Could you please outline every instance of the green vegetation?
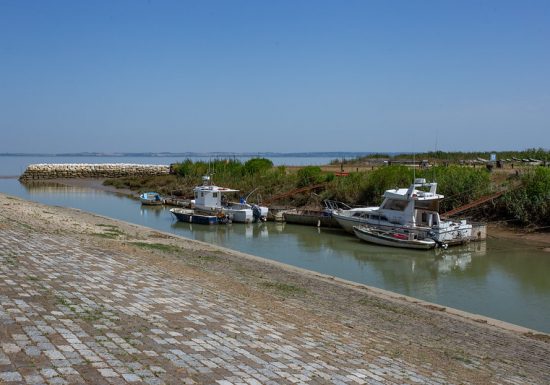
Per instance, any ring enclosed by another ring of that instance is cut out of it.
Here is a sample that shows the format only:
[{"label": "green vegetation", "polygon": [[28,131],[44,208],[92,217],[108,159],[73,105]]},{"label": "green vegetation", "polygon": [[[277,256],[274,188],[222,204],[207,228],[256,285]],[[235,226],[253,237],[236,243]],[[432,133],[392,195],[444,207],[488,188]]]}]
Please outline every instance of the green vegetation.
[{"label": "green vegetation", "polygon": [[321,183],[327,180],[327,177],[323,173],[319,166],[307,166],[298,170],[296,174],[297,180],[296,187],[303,187]]},{"label": "green vegetation", "polygon": [[118,227],[114,225],[100,224],[96,224],[96,226],[101,227],[103,228],[104,232],[100,233],[94,233],[94,235],[101,237],[112,239],[125,235],[125,233],[118,228]]},{"label": "green vegetation", "polygon": [[262,282],[261,285],[266,288],[271,289],[282,295],[286,296],[297,295],[302,295],[307,292],[305,289],[292,285],[280,282]]},{"label": "green vegetation", "polygon": [[537,167],[523,174],[521,178],[519,187],[508,192],[498,202],[497,208],[503,217],[507,218],[516,219],[521,225],[530,225],[535,224],[541,226],[550,226],[550,168]]},{"label": "green vegetation", "polygon": [[441,211],[447,211],[457,207],[461,206],[479,198],[491,192],[491,175],[486,170],[457,166],[435,167],[429,170],[424,170],[419,173],[421,177],[438,182],[438,192],[444,195],[445,199],[441,202]]},{"label": "green vegetation", "polygon": [[219,258],[215,256],[211,255],[199,255],[195,258],[199,261],[202,262],[206,262],[206,263],[210,262],[214,262],[218,260]]},{"label": "green vegetation", "polygon": [[96,321],[103,318],[103,312],[105,309],[103,305],[100,305],[99,308],[92,309],[90,308],[84,308],[82,313],[78,314],[80,318],[86,321],[91,322]]},{"label": "green vegetation", "polygon": [[131,245],[144,249],[153,250],[171,253],[174,252],[180,252],[181,248],[177,246],[159,243],[136,242],[135,242],[130,242]]}]

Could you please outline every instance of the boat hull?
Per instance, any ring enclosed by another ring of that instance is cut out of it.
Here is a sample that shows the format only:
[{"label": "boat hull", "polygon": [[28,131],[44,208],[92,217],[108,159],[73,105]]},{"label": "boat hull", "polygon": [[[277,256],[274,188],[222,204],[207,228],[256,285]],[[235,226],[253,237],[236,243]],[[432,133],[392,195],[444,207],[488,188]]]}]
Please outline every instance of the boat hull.
[{"label": "boat hull", "polygon": [[356,226],[353,228],[356,236],[363,241],[379,245],[402,248],[413,249],[426,250],[434,248],[436,246],[436,242],[431,239],[412,239],[405,237],[395,237],[402,234],[380,231],[362,226]]},{"label": "boat hull", "polygon": [[404,231],[416,234],[420,238],[430,238],[434,239],[438,242],[449,245],[453,245],[466,243],[472,240],[472,225],[464,222],[442,222],[441,226],[428,227],[414,226],[409,226],[377,221],[369,221],[366,217],[356,216],[352,216],[336,212],[333,212],[333,217],[344,230],[353,234],[355,226],[367,226],[378,229],[388,231]]},{"label": "boat hull", "polygon": [[150,192],[148,193],[144,193],[140,194],[140,200],[142,205],[152,205],[150,206],[160,205],[164,204],[164,201],[158,193]]},{"label": "boat hull", "polygon": [[337,227],[340,225],[338,223],[332,216],[320,211],[319,212],[313,211],[303,211],[294,213],[292,212],[285,212],[283,215],[285,222],[295,224],[311,226],[322,227]]},{"label": "boat hull", "polygon": [[332,216],[337,223],[346,231],[352,234],[354,233],[353,227],[356,226],[367,224],[366,220],[360,218],[338,213],[333,211]]},{"label": "boat hull", "polygon": [[[242,205],[237,203],[238,204],[231,204],[227,206],[217,207],[212,208],[208,207],[200,206],[195,205],[194,207],[196,212],[206,215],[211,215],[216,214],[221,212],[222,213],[230,218],[232,222],[239,223],[251,223],[257,220],[254,215],[254,210],[250,208],[243,204]],[[267,216],[267,207],[265,213]],[[265,218],[262,215],[261,218]]]},{"label": "boat hull", "polygon": [[233,222],[242,223],[249,223],[253,222],[253,213],[251,209],[238,209],[224,208],[223,207],[222,212],[227,215],[231,218]]},{"label": "boat hull", "polygon": [[205,215],[193,212],[195,210],[181,209],[171,209],[170,212],[176,217],[178,221],[189,223],[202,224],[209,225],[213,225],[221,223],[219,216],[209,215]]},{"label": "boat hull", "polygon": [[145,199],[140,199],[142,205],[146,205],[155,206],[161,205],[164,203],[161,201],[157,201]]}]

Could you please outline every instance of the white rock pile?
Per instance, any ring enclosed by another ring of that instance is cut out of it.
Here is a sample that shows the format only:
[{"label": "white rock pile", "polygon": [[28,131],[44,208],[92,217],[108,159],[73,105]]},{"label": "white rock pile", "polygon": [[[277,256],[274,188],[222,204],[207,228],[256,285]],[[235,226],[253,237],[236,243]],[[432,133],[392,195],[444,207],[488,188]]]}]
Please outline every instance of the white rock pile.
[{"label": "white rock pile", "polygon": [[106,178],[165,175],[169,173],[170,165],[157,165],[139,164],[107,163],[105,164],[32,164],[27,167],[24,173],[20,176],[20,180],[48,179],[69,178]]}]

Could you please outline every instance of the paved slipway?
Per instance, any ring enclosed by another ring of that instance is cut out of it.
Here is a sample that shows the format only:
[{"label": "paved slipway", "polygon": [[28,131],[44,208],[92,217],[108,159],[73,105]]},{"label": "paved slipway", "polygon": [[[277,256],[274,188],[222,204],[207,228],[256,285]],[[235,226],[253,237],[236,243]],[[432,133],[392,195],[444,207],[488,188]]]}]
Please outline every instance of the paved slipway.
[{"label": "paved slipway", "polygon": [[359,285],[291,267],[221,248],[71,209],[41,205],[0,194],[0,383],[5,384],[307,384],[546,384],[550,383],[550,340],[549,336]]}]

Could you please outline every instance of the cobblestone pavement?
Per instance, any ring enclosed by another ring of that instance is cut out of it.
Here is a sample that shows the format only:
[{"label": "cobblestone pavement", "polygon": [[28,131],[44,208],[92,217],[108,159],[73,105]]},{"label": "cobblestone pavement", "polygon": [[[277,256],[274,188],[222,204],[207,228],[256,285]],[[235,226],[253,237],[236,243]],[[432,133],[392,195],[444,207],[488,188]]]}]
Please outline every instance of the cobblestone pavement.
[{"label": "cobblestone pavement", "polygon": [[395,337],[334,324],[316,316],[299,323],[292,315],[292,304],[275,305],[268,311],[260,310],[246,297],[227,292],[223,288],[199,275],[182,276],[168,273],[159,266],[149,265],[129,252],[100,248],[93,241],[62,234],[36,232],[28,229],[3,225],[0,229],[0,384],[111,384],[142,383],[153,385],[168,384],[294,384],[317,383],[350,384],[434,384],[490,382],[511,384],[544,383],[548,378],[548,356],[541,358],[540,372],[533,377],[528,373],[516,373],[511,362],[484,363],[465,358],[459,364],[463,371],[443,370],[428,361],[421,364],[389,354]]}]

